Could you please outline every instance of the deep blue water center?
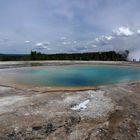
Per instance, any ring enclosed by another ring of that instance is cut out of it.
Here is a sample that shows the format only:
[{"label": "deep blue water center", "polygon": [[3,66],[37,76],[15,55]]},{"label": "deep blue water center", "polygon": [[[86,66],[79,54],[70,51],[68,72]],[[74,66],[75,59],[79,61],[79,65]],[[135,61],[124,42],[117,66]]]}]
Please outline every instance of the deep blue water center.
[{"label": "deep blue water center", "polygon": [[26,84],[34,86],[93,86],[111,84],[136,80],[140,80],[140,67],[123,66],[105,65],[89,65],[85,64],[87,65],[75,65],[55,66],[47,66],[37,67],[23,68],[17,69],[11,72],[9,72],[13,75],[15,75],[13,79],[20,84]]}]

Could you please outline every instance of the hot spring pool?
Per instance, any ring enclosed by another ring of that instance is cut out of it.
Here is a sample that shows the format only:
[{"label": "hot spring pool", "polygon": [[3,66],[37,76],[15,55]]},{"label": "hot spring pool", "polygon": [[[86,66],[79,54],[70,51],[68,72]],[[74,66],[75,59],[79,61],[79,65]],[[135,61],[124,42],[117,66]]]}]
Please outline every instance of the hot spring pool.
[{"label": "hot spring pool", "polygon": [[140,80],[140,67],[123,66],[105,65],[91,65],[84,64],[80,65],[75,65],[55,66],[46,66],[38,67],[18,68],[14,69],[0,70],[0,77],[3,77],[3,79],[7,79],[12,82],[23,85],[40,86],[66,86],[70,87],[87,86],[93,86],[111,84],[136,80]]}]

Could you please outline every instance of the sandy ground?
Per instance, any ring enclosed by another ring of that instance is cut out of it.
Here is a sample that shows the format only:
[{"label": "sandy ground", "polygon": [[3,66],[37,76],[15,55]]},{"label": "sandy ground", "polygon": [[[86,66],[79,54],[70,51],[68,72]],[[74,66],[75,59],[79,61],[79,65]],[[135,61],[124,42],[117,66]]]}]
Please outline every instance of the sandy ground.
[{"label": "sandy ground", "polygon": [[36,91],[31,89],[25,88],[21,88],[4,86],[0,86],[0,140],[140,140],[140,81],[135,82],[119,84],[103,86],[98,87],[98,89],[90,90],[79,91],[53,92],[37,90]]}]

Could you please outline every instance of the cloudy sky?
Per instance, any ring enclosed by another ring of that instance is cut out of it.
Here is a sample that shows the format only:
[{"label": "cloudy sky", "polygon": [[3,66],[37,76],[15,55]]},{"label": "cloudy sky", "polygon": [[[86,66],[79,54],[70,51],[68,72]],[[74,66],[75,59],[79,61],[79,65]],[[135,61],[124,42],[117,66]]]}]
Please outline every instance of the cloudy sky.
[{"label": "cloudy sky", "polygon": [[130,58],[138,58],[140,53],[140,0],[0,0],[0,53],[30,53],[31,50],[36,50],[48,53],[75,52],[99,51],[110,50],[118,50],[118,51],[127,49],[130,50]]}]

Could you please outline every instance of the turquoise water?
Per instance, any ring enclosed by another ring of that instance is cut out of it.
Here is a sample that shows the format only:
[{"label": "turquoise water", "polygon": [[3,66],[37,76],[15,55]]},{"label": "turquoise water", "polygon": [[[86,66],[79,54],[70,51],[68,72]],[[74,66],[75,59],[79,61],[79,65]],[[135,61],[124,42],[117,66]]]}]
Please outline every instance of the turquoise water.
[{"label": "turquoise water", "polygon": [[36,86],[90,86],[103,85],[124,82],[136,80],[140,80],[140,67],[119,66],[103,65],[68,65],[66,66],[54,66],[38,67],[22,68],[14,70],[11,70],[8,72],[9,78],[11,74],[12,79],[14,82],[18,82],[20,84],[24,84]]}]

